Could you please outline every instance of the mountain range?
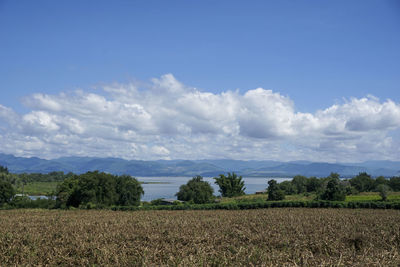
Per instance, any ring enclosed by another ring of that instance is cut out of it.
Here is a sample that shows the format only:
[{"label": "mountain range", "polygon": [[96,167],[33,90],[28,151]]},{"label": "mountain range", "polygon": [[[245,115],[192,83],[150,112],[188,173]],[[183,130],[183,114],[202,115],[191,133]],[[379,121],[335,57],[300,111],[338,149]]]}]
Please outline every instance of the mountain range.
[{"label": "mountain range", "polygon": [[13,173],[46,173],[57,171],[80,173],[97,170],[119,175],[124,174],[135,176],[192,176],[196,175],[209,176],[216,176],[228,172],[235,172],[240,175],[247,177],[290,177],[297,175],[324,177],[328,175],[332,172],[337,172],[343,177],[350,177],[356,175],[360,172],[366,172],[374,176],[384,175],[388,177],[400,175],[400,162],[390,161],[368,161],[360,163],[332,163],[301,161],[282,162],[278,161],[250,161],[225,159],[209,160],[159,160],[153,161],[131,160],[126,160],[118,158],[74,157],[65,157],[49,160],[33,157],[27,158],[4,154],[0,154],[0,165],[5,166]]}]

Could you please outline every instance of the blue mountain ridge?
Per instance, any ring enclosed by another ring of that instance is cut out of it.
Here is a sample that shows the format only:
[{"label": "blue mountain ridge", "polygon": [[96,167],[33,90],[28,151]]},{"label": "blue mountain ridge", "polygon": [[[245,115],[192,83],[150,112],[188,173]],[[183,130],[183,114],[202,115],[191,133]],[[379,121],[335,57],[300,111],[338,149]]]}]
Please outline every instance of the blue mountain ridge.
[{"label": "blue mountain ridge", "polygon": [[228,172],[235,172],[242,176],[251,177],[290,177],[298,175],[324,177],[328,175],[332,172],[337,172],[343,177],[350,177],[364,171],[374,176],[384,175],[388,177],[400,175],[400,162],[388,161],[369,161],[361,163],[332,163],[301,161],[284,162],[267,160],[263,161],[258,161],[252,160],[248,161],[242,160],[218,159],[200,160],[157,160],[153,161],[133,160],[128,160],[117,158],[81,157],[63,157],[56,159],[48,160],[35,157],[25,158],[0,153],[0,165],[8,167],[11,172],[18,173],[46,173],[57,171],[80,173],[97,170],[119,175],[124,174],[135,176],[192,176],[196,175],[209,176],[216,176]]}]

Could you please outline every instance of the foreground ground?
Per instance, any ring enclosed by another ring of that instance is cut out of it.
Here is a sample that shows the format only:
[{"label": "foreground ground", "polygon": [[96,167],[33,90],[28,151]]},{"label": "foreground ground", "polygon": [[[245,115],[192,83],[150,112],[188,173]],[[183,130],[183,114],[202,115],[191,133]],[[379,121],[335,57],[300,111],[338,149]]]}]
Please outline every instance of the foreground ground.
[{"label": "foreground ground", "polygon": [[304,208],[288,209],[271,209],[226,211],[150,211],[128,212],[81,210],[70,211],[50,210],[0,210],[0,265],[136,265],[229,265],[233,266],[244,265],[274,265],[283,266],[309,265],[394,266],[400,265],[400,211],[396,210],[309,209]]}]

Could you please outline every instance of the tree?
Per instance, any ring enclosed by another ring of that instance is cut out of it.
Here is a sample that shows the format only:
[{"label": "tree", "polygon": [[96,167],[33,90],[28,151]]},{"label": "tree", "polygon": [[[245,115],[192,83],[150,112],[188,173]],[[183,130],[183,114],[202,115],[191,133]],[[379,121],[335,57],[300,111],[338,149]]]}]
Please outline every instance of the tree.
[{"label": "tree", "polygon": [[389,187],[385,184],[380,184],[379,186],[378,184],[377,190],[382,199],[382,201],[386,201],[387,200],[387,196],[389,189]]},{"label": "tree", "polygon": [[81,202],[80,198],[77,193],[78,191],[79,185],[78,187],[79,180],[77,176],[73,176],[65,180],[57,186],[56,191],[56,207],[59,208],[64,208],[72,206],[74,207],[78,207]]},{"label": "tree", "polygon": [[297,175],[295,176],[294,176],[291,182],[293,186],[294,187],[297,194],[300,194],[306,192],[307,190],[306,185],[307,187],[307,177],[301,175]]},{"label": "tree", "polygon": [[377,191],[379,186],[382,185],[388,185],[389,181],[390,180],[388,180],[384,177],[382,176],[377,177],[374,181],[374,186],[373,184],[374,190],[375,191]]},{"label": "tree", "polygon": [[22,195],[24,195],[25,194],[24,189],[25,185],[29,182],[29,176],[25,173],[24,173],[19,176],[20,178],[20,182],[22,185]]},{"label": "tree", "polygon": [[327,179],[335,179],[339,180],[340,178],[340,174],[333,172],[331,172],[329,176],[328,175]]},{"label": "tree", "polygon": [[328,183],[325,190],[320,196],[321,200],[338,201],[344,201],[346,196],[345,193],[344,187],[339,183],[339,179],[331,178]]},{"label": "tree", "polygon": [[292,181],[284,181],[278,184],[278,185],[281,190],[283,190],[286,195],[292,195],[296,193],[296,191],[294,187],[291,182]]},{"label": "tree", "polygon": [[15,191],[14,188],[11,183],[5,180],[1,179],[0,180],[0,205],[4,204],[5,203],[9,203],[14,196],[15,195]]},{"label": "tree", "polygon": [[245,191],[244,182],[241,175],[238,177],[233,171],[232,173],[228,173],[228,177],[222,174],[219,175],[219,177],[215,177],[215,183],[220,187],[219,191],[223,197],[229,197],[240,196],[245,194],[244,189]]},{"label": "tree", "polygon": [[136,206],[140,205],[140,201],[141,195],[145,194],[144,193],[143,189],[140,183],[134,178],[128,175],[122,175],[122,176],[115,178],[117,179],[116,184],[116,192],[118,196],[118,199],[116,203],[117,205],[128,206]]},{"label": "tree", "polygon": [[178,200],[187,201],[192,201],[196,204],[202,204],[211,202],[213,199],[213,194],[214,190],[213,189],[209,183],[205,181],[203,181],[203,177],[199,176],[195,176],[184,185],[181,185],[179,190],[180,191],[176,193]]},{"label": "tree", "polygon": [[316,192],[321,189],[322,184],[322,180],[315,177],[311,177],[307,179],[306,184],[306,188],[307,192]]},{"label": "tree", "polygon": [[283,200],[285,197],[284,191],[280,189],[280,188],[276,180],[273,179],[268,181],[268,185],[269,185],[267,190],[268,196],[268,200],[276,201],[277,200]]},{"label": "tree", "polygon": [[57,187],[57,207],[77,207],[90,204],[102,206],[121,205],[139,205],[141,196],[144,192],[139,182],[130,176],[122,176],[120,177],[96,171],[94,172],[89,172],[66,179]]},{"label": "tree", "polygon": [[388,184],[391,189],[391,190],[396,191],[400,191],[400,176],[398,177],[394,177],[390,178],[389,182]]},{"label": "tree", "polygon": [[0,165],[0,173],[10,174],[9,173],[8,168]]},{"label": "tree", "polygon": [[374,181],[371,177],[370,175],[365,172],[361,172],[356,176],[354,178],[350,179],[350,184],[360,192],[365,192],[372,191],[374,188]]}]

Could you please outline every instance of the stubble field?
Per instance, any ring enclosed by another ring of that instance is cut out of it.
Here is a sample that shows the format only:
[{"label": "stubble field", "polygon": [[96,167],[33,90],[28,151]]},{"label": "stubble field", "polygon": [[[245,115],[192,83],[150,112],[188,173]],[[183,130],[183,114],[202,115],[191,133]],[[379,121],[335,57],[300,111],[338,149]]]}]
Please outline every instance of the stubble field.
[{"label": "stubble field", "polygon": [[208,211],[147,211],[127,212],[84,210],[65,211],[55,210],[18,210],[0,211],[0,261],[2,266],[15,265],[100,265],[149,266],[162,265],[201,266],[208,265],[251,266],[294,266],[298,265],[347,266],[398,266],[400,262],[400,210],[370,210],[286,208],[276,209],[244,210],[226,211],[222,210]]}]

